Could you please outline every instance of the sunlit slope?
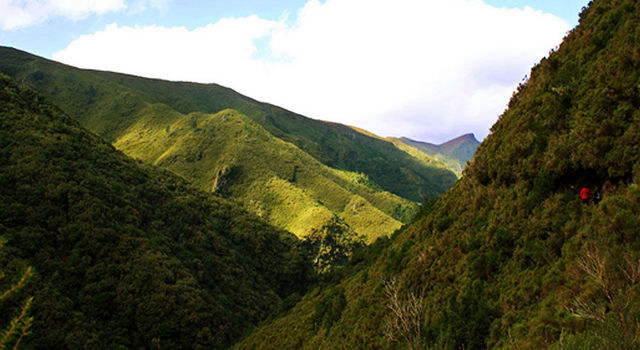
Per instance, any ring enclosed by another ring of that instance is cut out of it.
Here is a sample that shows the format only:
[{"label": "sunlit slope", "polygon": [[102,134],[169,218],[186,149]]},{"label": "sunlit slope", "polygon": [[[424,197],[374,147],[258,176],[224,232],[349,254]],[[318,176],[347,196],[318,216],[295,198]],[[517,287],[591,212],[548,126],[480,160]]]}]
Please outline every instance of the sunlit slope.
[{"label": "sunlit slope", "polygon": [[398,147],[398,143],[402,143],[420,150],[425,154],[445,164],[447,168],[461,176],[462,171],[466,165],[472,158],[477,148],[480,144],[475,138],[474,134],[466,134],[448,141],[439,145],[414,140],[404,137],[391,139]]},{"label": "sunlit slope", "polygon": [[[487,139],[482,143],[460,181],[438,201],[425,207],[420,219],[389,240],[380,240],[355,257],[351,264],[311,292],[287,314],[259,328],[235,348],[240,349],[354,349],[484,349],[640,349],[640,126],[640,3],[627,0],[595,0],[581,15],[580,25],[569,34],[560,47],[532,69],[529,80],[519,88]],[[577,196],[583,186],[599,190],[603,200],[584,203]]]},{"label": "sunlit slope", "polygon": [[447,165],[446,163],[434,156],[429,155],[419,148],[404,142],[399,138],[391,137],[381,137],[363,129],[351,126],[351,128],[365,135],[384,141],[392,143],[395,147],[409,155],[425,166],[444,169],[448,169],[455,173],[454,168]]},{"label": "sunlit slope", "polygon": [[[0,74],[0,236],[6,243],[0,253],[1,269],[10,276],[30,265],[35,273],[23,291],[34,297],[31,311],[33,326],[20,345],[20,349],[77,349],[144,348],[165,349],[188,348],[225,349],[278,308],[283,299],[294,293],[302,293],[311,279],[312,266],[298,239],[290,233],[273,227],[228,200],[196,190],[174,174],[133,160],[85,129],[40,95]],[[9,277],[0,280],[0,289],[6,290],[17,281]],[[10,311],[17,306],[15,300],[4,299],[2,311]],[[5,326],[9,321],[4,313],[0,318]]]},{"label": "sunlit slope", "polygon": [[290,142],[322,163],[333,168],[365,174],[385,190],[410,200],[420,202],[425,197],[439,196],[456,181],[454,174],[442,168],[426,165],[396,147],[390,142],[366,135],[343,125],[310,119],[275,106],[259,102],[215,84],[201,84],[173,82],[142,78],[121,74],[77,69],[47,60],[10,48],[0,48],[0,71],[46,95],[84,126],[111,141],[117,139],[123,131],[136,122],[135,116],[149,104],[161,103],[182,114],[197,112],[214,114],[225,109],[234,109],[261,125],[274,136]]},{"label": "sunlit slope", "polygon": [[130,156],[171,170],[187,179],[198,187],[242,202],[246,208],[275,225],[287,229],[302,238],[321,228],[337,216],[348,225],[353,232],[368,242],[380,236],[389,235],[415,214],[416,204],[382,190],[365,175],[332,169],[322,164],[292,144],[275,137],[249,118],[233,110],[224,110],[215,114],[194,113],[183,115],[174,111],[162,104],[155,104],[141,110],[136,118],[137,122],[121,132],[113,145]]}]

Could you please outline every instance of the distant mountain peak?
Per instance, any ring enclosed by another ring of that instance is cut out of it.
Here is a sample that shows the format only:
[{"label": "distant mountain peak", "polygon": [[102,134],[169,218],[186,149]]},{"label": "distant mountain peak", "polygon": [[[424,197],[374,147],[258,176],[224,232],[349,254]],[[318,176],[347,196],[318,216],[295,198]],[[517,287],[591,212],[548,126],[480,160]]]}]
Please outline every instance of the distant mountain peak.
[{"label": "distant mountain peak", "polygon": [[402,137],[397,138],[404,142],[414,142],[436,146],[440,147],[449,144],[457,143],[466,141],[471,142],[480,143],[475,136],[474,133],[468,133],[461,135],[452,139],[439,144],[423,141],[417,140],[402,136]]},{"label": "distant mountain peak", "polygon": [[468,133],[463,135],[462,135],[454,139],[455,140],[459,139],[472,141],[479,142],[475,136],[474,133]]},{"label": "distant mountain peak", "polygon": [[470,144],[474,151],[480,143],[475,137],[473,133],[468,133],[455,138],[448,141],[439,145],[446,153],[448,149],[454,147],[454,148],[459,147],[464,144]]},{"label": "distant mountain peak", "polygon": [[400,137],[399,140],[404,143],[419,149],[428,155],[438,158],[442,161],[453,171],[459,175],[466,164],[472,157],[480,143],[475,137],[474,133],[467,133],[440,144],[436,144],[415,140],[405,137]]}]

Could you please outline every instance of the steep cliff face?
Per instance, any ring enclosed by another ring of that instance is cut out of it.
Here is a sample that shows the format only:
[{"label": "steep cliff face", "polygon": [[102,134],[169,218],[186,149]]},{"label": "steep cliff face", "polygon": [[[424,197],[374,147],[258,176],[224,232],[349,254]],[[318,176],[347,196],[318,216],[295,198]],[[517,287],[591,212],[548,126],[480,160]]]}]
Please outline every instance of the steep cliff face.
[{"label": "steep cliff face", "polygon": [[[237,346],[241,349],[267,343],[265,349],[292,346],[307,348],[448,348],[552,348],[573,349],[596,348],[627,349],[638,348],[640,312],[640,144],[640,3],[628,0],[593,1],[581,15],[580,25],[567,36],[562,45],[532,69],[529,80],[514,93],[507,110],[499,119],[465,171],[461,180],[436,203],[426,203],[422,217],[390,240],[382,240],[355,258],[351,265],[305,297],[289,314],[259,329]],[[583,202],[577,197],[581,187],[597,188],[602,198]]]}]

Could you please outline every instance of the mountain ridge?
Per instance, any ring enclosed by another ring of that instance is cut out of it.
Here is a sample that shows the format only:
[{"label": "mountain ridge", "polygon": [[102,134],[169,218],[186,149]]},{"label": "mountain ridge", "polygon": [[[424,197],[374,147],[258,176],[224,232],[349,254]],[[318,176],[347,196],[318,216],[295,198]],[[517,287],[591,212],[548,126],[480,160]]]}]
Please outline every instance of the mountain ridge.
[{"label": "mountain ridge", "polygon": [[[3,47],[0,50],[0,71],[32,87],[50,98],[70,115],[78,118],[84,126],[113,142],[123,128],[134,121],[129,116],[145,103],[163,103],[182,114],[194,112],[214,113],[230,108],[250,117],[272,134],[294,144],[327,166],[341,170],[364,173],[385,190],[418,203],[425,196],[438,196],[455,182],[455,178],[443,168],[424,163],[399,150],[390,142],[363,134],[345,125],[314,120],[267,103],[263,103],[216,84],[200,84],[149,79],[125,74],[90,70],[83,70],[38,57],[16,49]],[[85,110],[93,112],[86,116]]]},{"label": "mountain ridge", "polygon": [[[135,161],[81,126],[42,96],[0,73],[0,231],[7,242],[0,252],[0,262],[11,270],[18,266],[33,266],[35,273],[24,292],[34,296],[32,333],[23,340],[21,347],[44,349],[77,348],[159,348],[226,348],[274,311],[290,295],[302,292],[313,278],[311,263],[298,239],[288,232],[274,228],[228,200],[196,190],[171,172]],[[0,283],[3,289],[11,282],[3,279]]]},{"label": "mountain ridge", "polygon": [[467,163],[472,159],[473,155],[480,144],[473,133],[467,133],[440,144],[435,144],[427,142],[414,140],[406,137],[402,137],[398,138],[399,141],[406,144],[414,147],[422,151],[426,154],[435,158],[442,162],[451,170],[460,176]]},{"label": "mountain ridge", "polygon": [[[637,349],[640,337],[640,290],[637,283],[640,269],[640,126],[640,96],[637,85],[640,80],[640,4],[633,0],[593,0],[580,16],[580,24],[566,36],[562,44],[532,68],[529,80],[521,84],[454,187],[436,201],[425,203],[418,219],[389,239],[380,239],[353,258],[351,264],[305,295],[301,302],[283,316],[260,327],[233,349],[273,349],[290,348],[313,349],[360,348],[376,349],[421,348],[458,349]],[[577,196],[582,187],[601,190],[601,197],[583,201]]]},{"label": "mountain ridge", "polygon": [[[280,228],[287,229],[301,238],[313,237],[323,242],[328,231],[334,235],[341,230],[344,237],[326,242],[340,242],[349,245],[336,250],[350,254],[356,247],[392,233],[411,219],[423,197],[437,196],[455,182],[455,176],[440,163],[398,147],[389,141],[339,124],[312,120],[269,104],[262,103],[216,84],[199,84],[158,80],[117,73],[78,69],[40,58],[15,49],[0,48],[0,69],[48,97],[84,126],[106,139],[129,156],[170,170],[188,180],[201,190],[215,192],[228,198],[234,198],[248,210]],[[345,256],[335,256],[336,260],[345,260]]]},{"label": "mountain ridge", "polygon": [[209,85],[148,79],[124,74],[78,69],[40,58],[15,49],[0,48],[0,70],[11,74],[25,85],[43,93],[83,125],[106,139],[129,156],[170,170],[188,180],[201,190],[215,192],[228,198],[234,198],[247,209],[271,223],[304,238],[341,228],[345,236],[343,242],[351,242],[354,246],[341,248],[349,252],[361,244],[372,242],[377,237],[391,234],[411,219],[423,197],[437,196],[454,183],[456,177],[440,163],[381,138],[340,124],[312,120],[272,105],[262,103],[216,84]]},{"label": "mountain ridge", "polygon": [[[129,128],[113,143],[116,147],[132,157],[173,171],[194,184],[198,188],[211,191],[227,198],[233,198],[249,210],[274,225],[286,229],[304,240],[336,219],[344,222],[344,237],[357,244],[368,243],[383,235],[389,235],[410,219],[417,210],[417,205],[382,190],[364,175],[336,170],[322,164],[290,143],[274,137],[251,119],[229,108],[215,114],[193,113],[186,116],[164,112],[162,122],[155,118],[149,122],[144,118]],[[164,110],[165,106],[159,105],[148,108]]]}]

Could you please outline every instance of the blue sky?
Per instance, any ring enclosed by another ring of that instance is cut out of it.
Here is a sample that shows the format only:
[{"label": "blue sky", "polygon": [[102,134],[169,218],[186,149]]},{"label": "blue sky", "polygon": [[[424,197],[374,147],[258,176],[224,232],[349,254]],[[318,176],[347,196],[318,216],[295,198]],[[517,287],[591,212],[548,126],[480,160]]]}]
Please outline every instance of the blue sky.
[{"label": "blue sky", "polygon": [[498,7],[517,8],[523,8],[526,6],[549,13],[553,14],[563,19],[573,26],[577,25],[581,9],[588,4],[589,0],[485,0],[484,2],[490,5]]},{"label": "blue sky", "polygon": [[311,117],[359,126],[384,136],[404,136],[437,142],[471,131],[482,139],[506,105],[513,89],[534,64],[547,54],[577,22],[580,9],[587,4],[587,0],[316,0],[214,0],[210,1],[178,0],[86,0],[74,3],[67,0],[0,0],[0,45],[14,47],[80,67],[110,70],[164,79],[220,83],[255,98],[276,104]]},{"label": "blue sky", "polygon": [[[287,13],[295,14],[297,10],[305,4],[307,0],[212,0],[208,1],[194,0],[159,1],[157,5],[145,4],[146,10],[136,10],[132,9],[109,12],[97,15],[88,15],[80,19],[73,19],[63,16],[47,19],[42,22],[25,27],[11,30],[0,30],[0,43],[4,46],[13,46],[48,58],[55,52],[63,48],[82,34],[89,34],[102,29],[107,25],[116,22],[120,25],[126,25],[130,26],[141,25],[184,26],[191,29],[211,23],[227,17],[244,17],[256,14],[263,18],[277,20]],[[0,10],[2,5],[6,0],[0,0]]]}]

